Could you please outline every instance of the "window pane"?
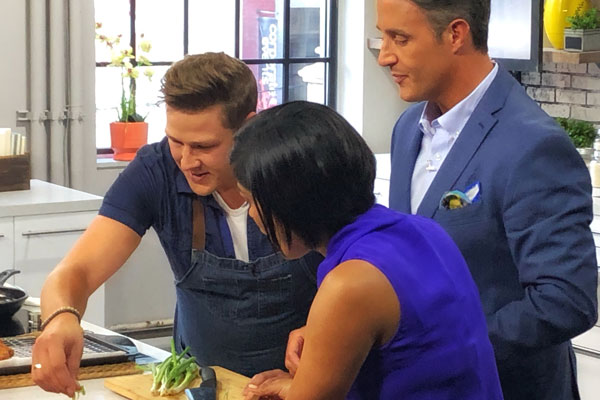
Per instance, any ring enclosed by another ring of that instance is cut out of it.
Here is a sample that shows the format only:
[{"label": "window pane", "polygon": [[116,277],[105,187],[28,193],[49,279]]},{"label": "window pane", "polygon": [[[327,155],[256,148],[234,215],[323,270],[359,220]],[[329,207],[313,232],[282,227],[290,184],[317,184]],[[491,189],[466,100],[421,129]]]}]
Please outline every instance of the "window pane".
[{"label": "window pane", "polygon": [[110,148],[110,137],[109,124],[118,120],[118,109],[121,97],[121,69],[116,67],[96,67],[96,80],[95,84],[96,100],[96,148]]},{"label": "window pane", "polygon": [[[98,30],[98,33],[113,38],[120,34],[122,34],[120,48],[127,48],[130,38],[130,15],[129,10],[130,8],[129,1],[117,0],[102,0],[94,2],[95,12],[95,21],[102,24],[102,28]],[[103,43],[96,42],[96,62],[110,62],[111,58],[111,50]]]},{"label": "window pane", "polygon": [[260,64],[258,65],[249,65],[257,81],[258,93],[258,99],[257,110],[260,111],[283,103],[283,64]]},{"label": "window pane", "polygon": [[283,0],[242,0],[241,5],[241,18],[240,41],[241,47],[240,52],[241,58],[248,59],[270,59],[283,57],[283,20],[284,10]]},{"label": "window pane", "polygon": [[146,117],[145,121],[149,123],[148,134],[148,143],[158,142],[165,136],[166,116],[165,108],[161,101],[162,95],[160,91],[161,80],[170,66],[155,66],[150,67],[154,72],[151,82],[143,75],[144,67],[140,69],[140,77],[137,81],[137,110],[139,114]]},{"label": "window pane", "polygon": [[326,52],[326,0],[291,0],[290,21],[290,57],[326,57],[325,50]]},{"label": "window pane", "polygon": [[289,101],[300,100],[305,100],[316,103],[325,104],[325,71],[326,63],[319,62],[319,63],[290,64],[289,97]]},{"label": "window pane", "polygon": [[221,0],[208,2],[205,0],[189,0],[189,31],[188,52],[191,54],[197,54],[210,51],[215,52],[224,52],[235,57],[235,0]]},{"label": "window pane", "polygon": [[139,45],[140,35],[144,33],[144,38],[150,41],[153,46],[149,55],[149,60],[162,61],[176,61],[183,57],[183,0],[172,0],[168,1],[160,0],[145,0],[136,2],[136,31]]}]

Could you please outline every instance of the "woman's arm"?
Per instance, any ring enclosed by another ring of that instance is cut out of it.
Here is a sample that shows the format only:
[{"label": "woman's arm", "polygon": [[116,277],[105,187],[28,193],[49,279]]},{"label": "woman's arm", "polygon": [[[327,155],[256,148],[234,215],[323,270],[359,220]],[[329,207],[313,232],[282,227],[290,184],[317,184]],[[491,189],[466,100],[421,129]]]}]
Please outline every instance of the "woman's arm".
[{"label": "woman's arm", "polygon": [[282,386],[290,385],[290,378],[284,380],[280,374],[276,376],[276,381],[258,376],[251,383],[263,382],[255,389],[246,390],[258,396],[276,394],[288,400],[343,399],[348,392],[369,352],[373,346],[379,346],[390,340],[395,334],[398,328],[400,317],[400,305],[396,294],[388,279],[376,268],[363,260],[350,260],[339,265],[327,275],[318,291],[311,308],[305,331],[305,340],[301,360],[290,387],[282,391]]}]

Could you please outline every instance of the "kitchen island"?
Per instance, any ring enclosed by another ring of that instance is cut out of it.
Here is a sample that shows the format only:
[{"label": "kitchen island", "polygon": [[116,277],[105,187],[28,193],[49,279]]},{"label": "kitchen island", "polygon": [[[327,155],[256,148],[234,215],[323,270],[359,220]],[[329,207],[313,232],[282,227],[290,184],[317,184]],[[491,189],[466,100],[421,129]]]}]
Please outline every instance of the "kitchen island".
[{"label": "kitchen island", "polygon": [[[49,400],[68,399],[65,395],[49,393],[36,386],[24,387],[0,390],[0,399],[5,400],[22,400],[26,399],[45,400]],[[85,387],[86,395],[80,397],[80,400],[123,400],[125,398],[108,389],[104,385],[105,378],[82,380],[81,382]],[[161,361],[170,355],[170,353],[139,341],[132,339],[139,352]],[[116,333],[109,330],[87,322],[83,321],[81,327],[85,330],[104,335],[116,335]],[[227,387],[227,382],[219,382],[220,390],[227,390],[228,400],[242,399],[241,392],[237,387],[233,388]],[[219,380],[219,373],[217,370],[217,380]],[[157,400],[161,400],[161,397],[156,397]]]}]

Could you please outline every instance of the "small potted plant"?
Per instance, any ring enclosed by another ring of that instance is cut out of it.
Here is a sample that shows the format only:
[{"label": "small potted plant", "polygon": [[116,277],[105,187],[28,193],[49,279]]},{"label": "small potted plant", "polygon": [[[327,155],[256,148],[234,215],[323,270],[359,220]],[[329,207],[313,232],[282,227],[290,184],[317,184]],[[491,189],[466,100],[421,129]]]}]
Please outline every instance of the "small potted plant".
[{"label": "small potted plant", "polygon": [[568,118],[559,118],[561,117],[555,119],[567,133],[587,165],[591,160],[593,152],[592,146],[596,136],[596,128],[591,122]]},{"label": "small potted plant", "polygon": [[582,11],[581,7],[578,7],[575,14],[566,18],[568,23],[570,23],[570,27],[564,29],[564,49],[570,51],[575,51],[579,52],[600,50],[600,16],[597,8],[593,7],[586,10]]},{"label": "small potted plant", "polygon": [[[118,120],[110,124],[111,142],[115,160],[128,161],[133,159],[138,149],[147,143],[148,125],[145,121],[145,117],[137,113],[136,106],[136,80],[140,74],[139,66],[152,66],[147,56],[151,48],[150,41],[144,40],[142,35],[136,52],[129,46],[123,46],[119,47],[121,36],[111,37],[98,33],[103,24],[96,22],[96,38],[98,42],[107,46],[111,52],[111,61],[109,65],[121,69],[121,99],[117,110]],[[144,74],[148,79],[152,79],[153,71],[149,68],[144,68]]]}]

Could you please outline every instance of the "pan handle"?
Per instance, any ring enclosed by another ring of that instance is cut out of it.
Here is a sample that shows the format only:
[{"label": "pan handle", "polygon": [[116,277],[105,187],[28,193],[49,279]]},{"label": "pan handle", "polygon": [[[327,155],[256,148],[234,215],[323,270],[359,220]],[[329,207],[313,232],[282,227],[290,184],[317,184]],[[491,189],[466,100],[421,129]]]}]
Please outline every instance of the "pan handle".
[{"label": "pan handle", "polygon": [[20,270],[13,269],[10,269],[0,272],[0,286],[3,286],[8,279],[9,278],[14,275],[20,273]]}]

